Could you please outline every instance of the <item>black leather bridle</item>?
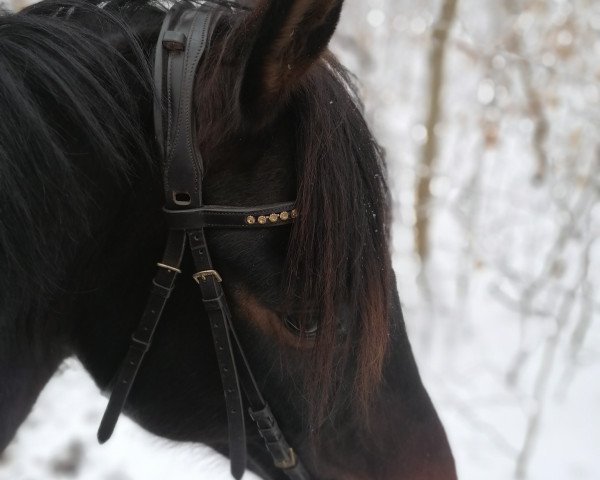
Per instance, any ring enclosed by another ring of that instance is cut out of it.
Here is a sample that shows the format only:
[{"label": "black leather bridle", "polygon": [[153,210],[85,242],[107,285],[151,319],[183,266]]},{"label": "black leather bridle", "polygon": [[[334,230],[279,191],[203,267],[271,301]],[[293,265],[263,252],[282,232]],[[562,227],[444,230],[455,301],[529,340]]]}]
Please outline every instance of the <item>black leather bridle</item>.
[{"label": "black leather bridle", "polygon": [[309,480],[309,476],[293,449],[289,446],[259,388],[232,324],[230,311],[221,285],[222,279],[212,264],[205,236],[205,229],[252,229],[292,224],[297,215],[294,202],[248,208],[205,206],[202,200],[203,161],[195,142],[193,110],[193,90],[197,68],[207,48],[210,36],[223,10],[212,5],[204,4],[196,8],[187,8],[177,5],[168,12],[162,26],[155,52],[155,86],[158,98],[155,109],[155,130],[164,160],[165,211],[169,232],[164,254],[153,282],[149,299],[126,356],[113,382],[113,389],[98,432],[98,440],[103,444],[111,437],[145,355],[149,349],[159,320],[181,270],[182,258],[187,247],[191,251],[196,271],[192,278],[198,283],[209,320],[222,381],[228,420],[231,473],[236,480],[242,477],[246,468],[246,438],[242,389],[245,394],[250,416],[255,422],[275,465],[294,480]]}]

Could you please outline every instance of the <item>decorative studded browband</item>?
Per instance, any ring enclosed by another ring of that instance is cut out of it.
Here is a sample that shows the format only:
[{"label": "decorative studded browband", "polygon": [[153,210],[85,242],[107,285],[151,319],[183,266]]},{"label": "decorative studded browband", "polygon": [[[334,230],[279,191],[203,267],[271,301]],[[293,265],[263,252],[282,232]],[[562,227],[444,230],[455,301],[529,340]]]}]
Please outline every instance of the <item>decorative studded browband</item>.
[{"label": "decorative studded browband", "polygon": [[221,376],[228,420],[229,448],[232,476],[238,480],[246,470],[246,435],[245,431],[243,389],[251,418],[255,421],[276,466],[294,480],[306,480],[310,477],[292,448],[288,444],[258,386],[233,326],[230,312],[222,286],[222,279],[212,263],[205,236],[205,228],[250,229],[281,226],[291,224],[298,215],[294,202],[246,208],[202,205],[203,162],[195,140],[193,110],[193,90],[197,68],[207,48],[211,33],[223,11],[215,6],[203,4],[197,8],[173,7],[165,17],[155,51],[155,85],[157,96],[155,111],[155,132],[164,160],[165,211],[169,232],[164,254],[153,282],[148,302],[122,365],[112,383],[112,392],[98,432],[98,440],[103,444],[110,438],[127,399],[169,297],[173,290],[177,276],[182,273],[181,264],[185,249],[190,248],[196,271],[191,275],[198,284],[209,321]]}]

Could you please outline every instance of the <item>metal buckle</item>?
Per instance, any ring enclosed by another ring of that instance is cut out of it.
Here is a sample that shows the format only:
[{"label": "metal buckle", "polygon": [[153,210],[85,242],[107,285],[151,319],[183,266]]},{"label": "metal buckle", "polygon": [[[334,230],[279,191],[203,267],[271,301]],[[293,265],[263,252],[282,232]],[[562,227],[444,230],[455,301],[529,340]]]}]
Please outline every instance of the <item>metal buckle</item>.
[{"label": "metal buckle", "polygon": [[157,266],[166,270],[179,274],[183,273],[182,272],[180,269],[161,263],[157,263]]},{"label": "metal buckle", "polygon": [[199,272],[193,275],[193,279],[199,284],[200,284],[200,280],[205,281],[210,277],[214,277],[214,278],[218,283],[222,283],[222,279],[218,272],[214,270],[209,270],[205,271]]},{"label": "metal buckle", "polygon": [[280,461],[275,461],[274,464],[276,468],[283,470],[288,470],[297,466],[297,458],[295,452],[292,448],[289,448],[288,453],[288,458],[284,460]]}]

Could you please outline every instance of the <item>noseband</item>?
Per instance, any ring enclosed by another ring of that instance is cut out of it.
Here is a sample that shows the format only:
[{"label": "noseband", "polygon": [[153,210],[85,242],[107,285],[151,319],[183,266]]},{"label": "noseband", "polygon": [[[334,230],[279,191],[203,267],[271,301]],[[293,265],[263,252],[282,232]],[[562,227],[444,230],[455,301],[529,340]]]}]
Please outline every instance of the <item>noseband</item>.
[{"label": "noseband", "polygon": [[276,467],[284,471],[291,480],[309,480],[309,476],[293,449],[289,446],[257,384],[231,320],[231,315],[222,286],[222,279],[212,263],[205,236],[206,228],[250,230],[291,224],[298,215],[293,202],[247,208],[220,206],[204,206],[202,199],[203,161],[195,142],[193,110],[193,90],[197,68],[207,48],[211,34],[222,12],[219,8],[204,4],[197,8],[173,7],[165,17],[156,47],[154,80],[158,98],[155,104],[155,132],[163,156],[165,200],[165,211],[169,232],[164,254],[154,278],[150,296],[140,322],[132,337],[128,352],[113,382],[113,389],[98,432],[98,440],[103,444],[111,437],[146,353],[150,348],[153,336],[178,275],[182,273],[181,264],[185,249],[190,248],[196,272],[192,275],[199,287],[210,325],[222,381],[228,420],[229,448],[232,476],[237,479],[242,477],[246,468],[246,438],[242,389],[245,394],[250,416],[255,422]]}]

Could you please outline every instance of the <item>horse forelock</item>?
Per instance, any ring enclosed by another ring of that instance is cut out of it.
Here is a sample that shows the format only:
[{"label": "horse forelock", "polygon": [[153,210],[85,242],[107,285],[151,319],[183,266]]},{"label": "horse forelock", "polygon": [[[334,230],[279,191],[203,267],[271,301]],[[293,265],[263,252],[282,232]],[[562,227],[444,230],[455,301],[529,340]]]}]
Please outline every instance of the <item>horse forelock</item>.
[{"label": "horse forelock", "polygon": [[[367,423],[370,405],[380,383],[388,341],[388,294],[390,290],[391,266],[388,248],[388,196],[383,151],[375,141],[363,116],[363,110],[351,75],[329,52],[310,69],[289,96],[282,98],[279,112],[260,128],[273,129],[275,123],[289,125],[294,154],[288,158],[288,169],[297,172],[297,207],[300,215],[292,229],[283,280],[286,293],[283,305],[293,313],[304,312],[307,318],[297,318],[302,326],[309,328],[318,316],[319,329],[312,357],[304,366],[304,383],[312,432],[317,436],[319,429],[335,410],[351,405]],[[243,35],[237,27],[242,23],[231,17],[225,22],[232,26],[211,52],[199,75],[196,86],[205,113],[200,113],[203,134],[213,144],[231,143],[237,132],[251,130],[261,123],[253,119],[248,127],[235,101],[240,79],[231,76],[241,75],[241,71],[232,72],[228,65],[239,64],[229,57],[231,51],[241,54],[247,53],[244,43],[252,42],[252,38],[232,38]],[[226,64],[225,72],[214,69],[217,64]],[[205,161],[209,169],[212,161],[209,156]]]},{"label": "horse forelock", "polygon": [[369,407],[381,381],[383,365],[388,343],[388,295],[390,288],[390,263],[388,249],[388,198],[383,153],[371,134],[362,114],[362,108],[350,75],[332,55],[327,55],[308,74],[300,89],[292,100],[298,131],[296,136],[298,183],[298,203],[299,219],[292,231],[287,263],[288,302],[297,300],[305,304],[304,310],[319,313],[319,329],[313,361],[306,374],[314,430],[318,433],[319,428],[339,405],[350,404],[368,424]]}]

